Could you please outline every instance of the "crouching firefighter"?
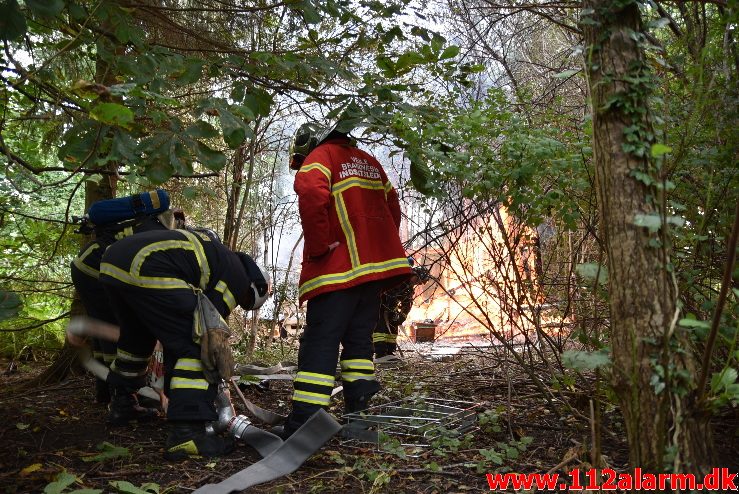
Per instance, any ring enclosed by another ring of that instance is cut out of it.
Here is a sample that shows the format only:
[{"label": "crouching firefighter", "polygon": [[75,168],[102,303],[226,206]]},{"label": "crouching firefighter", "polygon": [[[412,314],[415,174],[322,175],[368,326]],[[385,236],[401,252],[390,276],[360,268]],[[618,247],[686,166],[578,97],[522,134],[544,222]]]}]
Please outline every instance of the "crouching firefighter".
[{"label": "crouching firefighter", "polygon": [[204,305],[223,319],[238,305],[247,310],[260,308],[268,296],[269,277],[247,254],[231,251],[221,243],[205,234],[183,230],[147,232],[122,239],[109,247],[102,259],[100,277],[120,324],[120,335],[116,357],[108,377],[113,393],[110,415],[125,413],[130,409],[129,393],[142,385],[148,361],[157,339],[162,343],[164,351],[165,392],[169,398],[167,413],[169,428],[164,455],[167,460],[181,460],[190,457],[216,457],[230,453],[233,447],[232,439],[206,434],[206,423],[219,419],[214,404],[220,382],[231,377],[233,362],[225,322],[211,331],[194,322],[202,312]]},{"label": "crouching firefighter", "polygon": [[[173,215],[169,208],[170,200],[166,191],[160,189],[121,198],[98,201],[91,205],[86,215],[78,219],[80,224],[76,232],[87,235],[94,234],[94,239],[83,247],[71,263],[71,276],[73,283],[88,316],[116,326],[118,323],[102,286],[99,282],[100,265],[103,254],[107,248],[119,239],[141,232],[155,230],[165,230],[173,228]],[[92,338],[93,357],[106,366],[110,366],[116,355],[116,343],[110,341]],[[106,404],[111,400],[107,383],[97,377],[95,389],[95,402]],[[127,417],[141,419],[152,418],[156,415],[153,410],[142,408],[135,408]]]}]

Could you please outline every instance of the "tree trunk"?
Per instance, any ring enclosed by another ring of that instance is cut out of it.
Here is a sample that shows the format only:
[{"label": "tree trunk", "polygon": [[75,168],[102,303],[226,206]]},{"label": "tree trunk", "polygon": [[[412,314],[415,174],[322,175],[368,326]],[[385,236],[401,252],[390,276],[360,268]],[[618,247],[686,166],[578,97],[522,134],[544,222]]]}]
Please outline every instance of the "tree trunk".
[{"label": "tree trunk", "polygon": [[[62,381],[72,370],[81,372],[82,368],[77,359],[77,351],[66,342],[62,349],[50,366],[28,384],[28,386],[38,386],[56,383]],[[117,188],[117,176],[113,174],[106,174],[97,182],[85,181],[85,213],[94,202],[115,197]],[[116,83],[115,74],[111,69],[109,64],[99,58],[96,61],[96,70],[95,81],[108,86]],[[81,300],[75,290],[71,308],[71,316],[80,315],[85,313]],[[110,171],[115,171],[118,163],[109,163],[101,167]],[[88,236],[82,236],[80,240],[80,248],[92,239]]]},{"label": "tree trunk", "polygon": [[[650,146],[655,141],[648,105],[652,79],[645,61],[641,43],[645,43],[638,4],[633,1],[585,0],[582,21],[586,41],[585,64],[591,97],[597,196],[600,209],[600,227],[605,239],[609,271],[610,319],[612,335],[613,385],[621,407],[626,427],[632,466],[655,472],[674,470],[685,472],[705,472],[712,459],[712,442],[707,416],[691,410],[690,388],[696,384],[678,379],[682,371],[693,377],[696,366],[686,338],[676,327],[677,316],[675,284],[669,270],[669,247],[660,192],[656,186],[659,182],[657,162],[650,158]],[[640,219],[660,219],[652,230],[638,225]]]}]

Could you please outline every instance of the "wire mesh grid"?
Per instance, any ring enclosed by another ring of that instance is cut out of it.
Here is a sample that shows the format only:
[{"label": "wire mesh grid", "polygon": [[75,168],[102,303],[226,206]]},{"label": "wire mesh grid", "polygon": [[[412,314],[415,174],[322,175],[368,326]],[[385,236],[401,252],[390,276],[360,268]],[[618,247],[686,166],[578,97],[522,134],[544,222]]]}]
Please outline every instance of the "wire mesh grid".
[{"label": "wire mesh grid", "polygon": [[386,440],[394,440],[404,447],[429,447],[439,436],[461,436],[475,429],[477,422],[476,418],[480,403],[424,397],[410,397],[398,401],[375,406],[361,412],[346,414],[345,442],[374,442],[379,449]]}]

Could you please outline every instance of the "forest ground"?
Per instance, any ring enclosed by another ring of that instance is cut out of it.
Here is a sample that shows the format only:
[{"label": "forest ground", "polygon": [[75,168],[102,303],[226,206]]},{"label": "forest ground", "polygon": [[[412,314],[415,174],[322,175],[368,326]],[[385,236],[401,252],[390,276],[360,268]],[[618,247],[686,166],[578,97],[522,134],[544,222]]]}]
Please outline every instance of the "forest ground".
[{"label": "forest ground", "polygon": [[[385,387],[379,400],[392,401],[416,394],[478,404],[479,427],[462,438],[448,437],[434,441],[431,446],[415,451],[398,447],[392,440],[381,450],[372,444],[350,443],[335,437],[293,474],[253,488],[247,492],[292,493],[449,493],[490,492],[484,473],[498,471],[565,474],[575,468],[588,469],[590,454],[589,396],[573,388],[549,403],[517,366],[510,365],[501,352],[480,349],[463,352],[440,361],[407,350],[401,363],[379,366],[377,372]],[[105,426],[106,408],[93,402],[93,378],[88,375],[71,376],[59,384],[20,392],[16,388],[42,371],[48,363],[42,359],[23,362],[12,372],[4,372],[0,378],[0,445],[0,493],[71,492],[85,487],[110,492],[141,493],[136,488],[159,493],[187,493],[204,484],[218,482],[260,459],[255,451],[241,443],[230,456],[216,460],[190,460],[183,463],[170,463],[162,459],[162,447],[166,432],[165,420],[112,429]],[[624,429],[614,406],[606,406],[603,417],[603,455],[609,467],[627,472],[627,451]],[[739,413],[733,412],[715,421],[717,448],[721,456],[719,463],[739,472]],[[272,381],[267,392],[255,386],[246,387],[245,396],[265,409],[287,413],[293,385],[288,381]],[[331,412],[337,417],[341,412],[341,399],[335,399]],[[237,413],[245,413],[237,397],[233,396]],[[68,487],[49,483],[67,478]],[[3,369],[9,369],[9,362],[2,361]],[[101,453],[109,458],[94,459]],[[536,372],[546,376],[544,367]]]}]

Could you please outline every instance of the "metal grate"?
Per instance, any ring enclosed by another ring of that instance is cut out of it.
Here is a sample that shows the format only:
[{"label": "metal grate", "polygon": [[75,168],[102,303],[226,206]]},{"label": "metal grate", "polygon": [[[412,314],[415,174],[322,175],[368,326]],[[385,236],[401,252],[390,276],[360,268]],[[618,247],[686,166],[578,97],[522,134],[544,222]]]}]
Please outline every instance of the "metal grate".
[{"label": "metal grate", "polygon": [[397,440],[403,447],[427,447],[443,434],[449,436],[460,436],[476,428],[476,418],[480,403],[423,397],[411,397],[386,404],[375,406],[361,412],[346,414],[345,438],[349,441],[374,442],[379,448],[383,439]]}]

